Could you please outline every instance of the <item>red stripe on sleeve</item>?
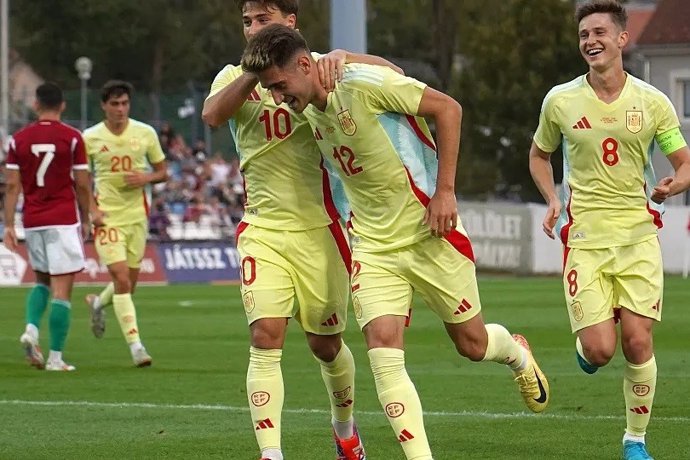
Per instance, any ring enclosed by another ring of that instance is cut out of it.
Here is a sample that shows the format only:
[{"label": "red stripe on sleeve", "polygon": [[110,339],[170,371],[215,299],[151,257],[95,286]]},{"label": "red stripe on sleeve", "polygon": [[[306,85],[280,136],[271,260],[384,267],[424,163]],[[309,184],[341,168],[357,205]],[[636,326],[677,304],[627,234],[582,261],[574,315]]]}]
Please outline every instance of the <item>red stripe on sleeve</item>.
[{"label": "red stripe on sleeve", "polygon": [[332,222],[337,221],[340,217],[337,209],[333,200],[331,191],[330,186],[330,182],[328,173],[324,165],[324,159],[322,155],[320,163],[320,167],[322,171],[322,189],[324,201],[324,205],[327,213]]},{"label": "red stripe on sleeve", "polygon": [[436,152],[436,147],[434,143],[433,139],[429,139],[420,127],[415,117],[411,115],[406,115],[407,120],[415,133],[422,142],[430,148]]}]

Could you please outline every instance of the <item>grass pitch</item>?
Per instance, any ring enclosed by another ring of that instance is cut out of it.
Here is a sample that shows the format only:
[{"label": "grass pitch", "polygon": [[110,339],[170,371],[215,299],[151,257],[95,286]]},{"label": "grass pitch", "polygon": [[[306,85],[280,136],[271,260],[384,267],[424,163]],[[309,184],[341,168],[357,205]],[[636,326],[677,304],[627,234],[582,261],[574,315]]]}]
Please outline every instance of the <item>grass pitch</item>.
[{"label": "grass pitch", "polygon": [[[78,288],[74,292],[72,325],[64,359],[78,367],[75,373],[52,373],[31,369],[24,361],[18,339],[23,329],[25,288],[0,289],[0,459],[214,459],[255,460],[259,457],[248,412],[244,380],[248,353],[248,334],[238,289],[234,286],[178,285],[139,288],[135,296],[142,338],[154,360],[153,368],[135,369],[111,310],[104,339],[91,336],[83,296],[94,289]],[[625,422],[622,392],[622,356],[620,352],[609,366],[588,377],[577,368],[559,278],[481,278],[480,284],[485,322],[499,322],[527,337],[552,387],[551,407],[542,415],[528,414],[507,369],[494,363],[473,364],[456,355],[437,318],[420,303],[414,311],[412,326],[406,333],[406,367],[417,387],[426,413],[425,422],[435,459],[619,459]],[[689,340],[690,312],[687,308],[688,281],[672,277],[667,280],[663,322],[656,328],[655,341],[659,378],[652,422],[647,437],[651,454],[662,459],[690,459]],[[282,363],[286,392],[282,445],[287,460],[334,459],[327,399],[316,361],[311,357],[299,327],[291,323]],[[370,460],[404,459],[402,451],[378,403],[364,343],[352,317],[345,336],[358,365],[356,416]],[[48,347],[48,328],[45,320],[40,337],[44,352]]]}]

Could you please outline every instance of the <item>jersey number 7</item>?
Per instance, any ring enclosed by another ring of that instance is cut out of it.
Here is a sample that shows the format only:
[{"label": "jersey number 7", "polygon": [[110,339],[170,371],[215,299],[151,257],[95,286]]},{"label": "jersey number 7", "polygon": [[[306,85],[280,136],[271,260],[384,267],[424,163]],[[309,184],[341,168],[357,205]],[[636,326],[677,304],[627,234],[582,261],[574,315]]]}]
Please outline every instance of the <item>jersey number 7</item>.
[{"label": "jersey number 7", "polygon": [[56,147],[55,144],[31,144],[31,150],[32,154],[39,158],[41,154],[44,154],[36,173],[36,185],[39,187],[45,187],[45,175],[50,164],[55,156]]}]

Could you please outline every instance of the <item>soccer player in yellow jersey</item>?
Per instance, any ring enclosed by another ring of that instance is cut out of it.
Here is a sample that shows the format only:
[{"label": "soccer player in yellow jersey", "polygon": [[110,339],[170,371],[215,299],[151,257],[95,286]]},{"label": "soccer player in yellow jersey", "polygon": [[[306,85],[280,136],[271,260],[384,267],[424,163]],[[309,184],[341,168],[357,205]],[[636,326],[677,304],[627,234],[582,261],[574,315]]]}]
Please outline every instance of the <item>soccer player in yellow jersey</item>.
[{"label": "soccer player in yellow jersey", "polygon": [[148,231],[148,218],[149,206],[146,188],[148,184],[165,181],[167,177],[167,167],[155,128],[129,117],[130,103],[133,88],[129,83],[117,80],[110,80],[102,87],[101,106],[105,115],[104,121],[84,131],[87,153],[95,179],[96,197],[99,209],[105,213],[104,226],[97,227],[94,234],[94,244],[101,260],[107,267],[112,281],[100,295],[87,295],[92,318],[92,329],[96,337],[102,337],[105,325],[103,308],[111,302],[125,339],[129,346],[134,364],[138,367],[151,366],[152,360],[140,339],[135,307],[132,298],[145,248]]},{"label": "soccer player in yellow jersey", "polygon": [[[474,361],[492,361],[508,365],[513,371],[526,404],[534,412],[543,412],[548,402],[548,383],[533,358],[524,337],[511,335],[503,326],[496,324],[485,325],[482,318],[471,243],[458,219],[454,185],[460,135],[461,107],[456,101],[416,80],[402,76],[388,68],[361,64],[346,64],[343,78],[330,93],[320,85],[316,65],[303,38],[292,29],[275,24],[259,32],[249,43],[242,59],[242,68],[257,75],[263,87],[270,91],[276,104],[286,103],[289,108],[305,115],[329,169],[341,177],[352,209],[353,263],[351,286],[355,315],[364,333],[379,400],[407,459],[427,460],[432,458],[424,427],[420,399],[405,369],[403,339],[404,327],[409,318],[413,291],[417,291],[444,323],[447,332],[459,353]],[[438,159],[434,141],[422,116],[433,117],[438,133]]]},{"label": "soccer player in yellow jersey", "polygon": [[[624,436],[624,458],[630,460],[650,459],[645,446],[645,434],[649,421],[656,387],[657,369],[653,351],[652,333],[654,322],[661,320],[663,289],[663,270],[657,230],[661,225],[661,204],[668,197],[685,191],[690,183],[690,151],[679,129],[679,121],[668,98],[652,86],[626,73],[623,68],[622,51],[628,41],[625,10],[617,1],[591,1],[579,6],[576,15],[579,26],[579,50],[590,68],[587,74],[552,89],[544,99],[538,126],[530,152],[530,171],[549,206],[542,226],[549,237],[559,237],[564,245],[563,282],[572,331],[576,333],[576,356],[582,369],[591,374],[611,360],[618,343],[614,317],[620,315],[622,348],[625,359],[624,385],[627,425]],[[654,140],[675,170],[675,175],[656,182],[651,164]],[[555,189],[550,157],[560,144],[564,155],[563,195],[560,202]]]},{"label": "soccer player in yellow jersey", "polygon": [[[254,432],[263,459],[282,460],[281,439],[281,415],[284,397],[281,359],[288,318],[293,317],[301,324],[310,348],[320,366],[330,403],[337,460],[366,459],[353,418],[355,364],[351,353],[340,337],[347,320],[348,284],[351,256],[346,234],[338,219],[348,217],[341,186],[326,170],[310,128],[304,117],[274,103],[269,93],[262,89],[254,75],[243,72],[239,66],[228,65],[216,76],[203,109],[203,119],[214,127],[228,121],[240,158],[246,189],[245,215],[238,228],[237,243],[241,258],[242,278],[241,292],[250,330],[250,361],[247,373],[247,391]],[[277,23],[295,28],[299,4],[296,0],[272,0],[256,1],[238,0],[247,40],[267,25]],[[354,55],[337,50],[319,59],[324,86],[331,87],[345,59],[395,66],[376,56]]]}]

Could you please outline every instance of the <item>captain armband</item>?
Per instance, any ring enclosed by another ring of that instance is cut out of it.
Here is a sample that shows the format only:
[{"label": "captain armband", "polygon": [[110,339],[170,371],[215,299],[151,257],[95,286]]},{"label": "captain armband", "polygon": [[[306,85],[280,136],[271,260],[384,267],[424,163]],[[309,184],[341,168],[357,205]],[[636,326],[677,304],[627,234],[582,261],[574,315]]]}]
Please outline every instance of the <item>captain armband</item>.
[{"label": "captain armband", "polygon": [[656,136],[656,140],[662,152],[666,155],[668,155],[687,145],[687,143],[684,138],[681,132],[679,127],[676,127]]}]

